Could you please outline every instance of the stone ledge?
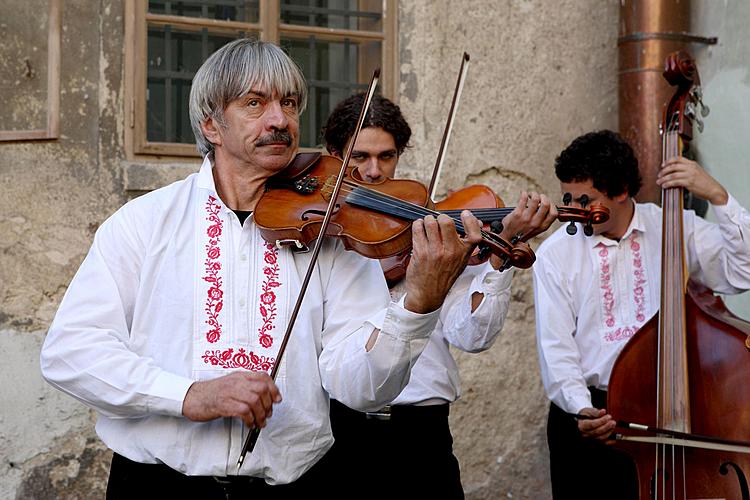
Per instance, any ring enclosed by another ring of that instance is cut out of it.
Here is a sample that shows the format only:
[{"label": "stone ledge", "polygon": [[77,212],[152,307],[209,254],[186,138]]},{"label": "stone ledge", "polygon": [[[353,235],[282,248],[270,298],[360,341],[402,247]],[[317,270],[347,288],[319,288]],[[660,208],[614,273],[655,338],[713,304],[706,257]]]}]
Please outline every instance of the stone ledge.
[{"label": "stone ledge", "polygon": [[189,175],[196,172],[200,169],[200,162],[186,162],[184,163],[157,163],[135,162],[123,162],[123,181],[125,190],[138,192],[151,191],[185,178]]}]

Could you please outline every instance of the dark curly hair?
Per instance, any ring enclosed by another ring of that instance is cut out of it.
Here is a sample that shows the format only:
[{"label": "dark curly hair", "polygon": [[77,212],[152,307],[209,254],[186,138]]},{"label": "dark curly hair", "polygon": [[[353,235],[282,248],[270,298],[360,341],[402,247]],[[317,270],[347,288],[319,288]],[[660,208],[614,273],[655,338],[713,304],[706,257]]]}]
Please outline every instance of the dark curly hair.
[{"label": "dark curly hair", "polygon": [[602,130],[585,134],[573,140],[571,144],[561,152],[555,161],[555,172],[559,180],[566,183],[591,180],[594,188],[604,193],[610,198],[620,195],[627,191],[630,196],[635,196],[642,184],[638,168],[638,162],[630,145],[618,134],[609,130]]},{"label": "dark curly hair", "polygon": [[[351,96],[340,102],[332,112],[321,131],[328,152],[342,154],[350,138],[354,132],[360,112],[364,103],[365,93],[360,93]],[[401,155],[407,146],[411,135],[411,129],[401,113],[400,108],[390,100],[379,95],[374,95],[362,128],[375,127],[381,128],[393,136],[398,154]]]}]

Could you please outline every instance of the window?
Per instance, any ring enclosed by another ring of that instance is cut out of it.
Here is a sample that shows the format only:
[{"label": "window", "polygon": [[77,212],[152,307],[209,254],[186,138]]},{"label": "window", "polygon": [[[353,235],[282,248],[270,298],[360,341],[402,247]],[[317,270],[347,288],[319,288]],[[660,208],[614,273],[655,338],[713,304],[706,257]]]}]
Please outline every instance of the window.
[{"label": "window", "polygon": [[139,0],[126,3],[126,40],[133,40],[126,53],[126,71],[127,75],[126,98],[129,104],[128,140],[132,153],[174,156],[198,156],[188,114],[188,100],[192,78],[204,60],[218,48],[236,38],[255,37],[277,43],[300,65],[307,79],[310,91],[307,109],[301,117],[300,144],[304,147],[316,147],[320,141],[319,129],[335,104],[355,91],[365,89],[374,69],[381,67],[382,93],[393,98],[396,89],[395,44],[395,20],[396,0],[213,0],[196,1]]}]

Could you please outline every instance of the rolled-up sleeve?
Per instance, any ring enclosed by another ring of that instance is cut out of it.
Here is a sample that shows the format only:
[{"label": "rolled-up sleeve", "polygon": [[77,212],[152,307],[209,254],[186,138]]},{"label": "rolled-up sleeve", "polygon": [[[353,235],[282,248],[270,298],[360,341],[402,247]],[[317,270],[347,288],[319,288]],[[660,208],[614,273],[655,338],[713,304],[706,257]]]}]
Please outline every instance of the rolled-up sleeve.
[{"label": "rolled-up sleeve", "polygon": [[[353,252],[340,252],[335,259],[325,298],[325,324],[323,332],[323,348],[319,361],[324,389],[334,398],[354,409],[365,411],[377,409],[394,400],[408,383],[411,370],[427,343],[430,334],[437,324],[440,309],[423,315],[414,313],[391,301],[381,268],[375,260],[365,259]],[[372,349],[366,350],[368,339],[377,328],[379,332]]]},{"label": "rolled-up sleeve", "polygon": [[[490,348],[501,331],[509,308],[511,284],[513,273],[512,268],[501,272],[494,270],[489,263],[468,267],[455,283],[441,310],[442,333],[450,344],[466,352],[480,352]],[[477,308],[471,311],[473,293],[481,293],[483,297]]]}]

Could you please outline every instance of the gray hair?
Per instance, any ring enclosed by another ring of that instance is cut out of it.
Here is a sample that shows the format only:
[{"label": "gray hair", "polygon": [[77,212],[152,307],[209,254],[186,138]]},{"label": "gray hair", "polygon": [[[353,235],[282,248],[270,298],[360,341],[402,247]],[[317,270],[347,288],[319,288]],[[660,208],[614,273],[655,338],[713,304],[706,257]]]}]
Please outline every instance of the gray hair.
[{"label": "gray hair", "polygon": [[304,111],[307,99],[307,86],[302,72],[295,62],[279,47],[272,43],[249,39],[238,39],[224,46],[214,53],[204,62],[195,75],[190,92],[189,107],[191,126],[196,138],[198,150],[205,156],[215,148],[205,136],[200,125],[210,117],[220,126],[224,126],[224,110],[230,102],[247,94],[254,88],[262,88],[281,97],[294,96],[298,98],[299,114]]}]

